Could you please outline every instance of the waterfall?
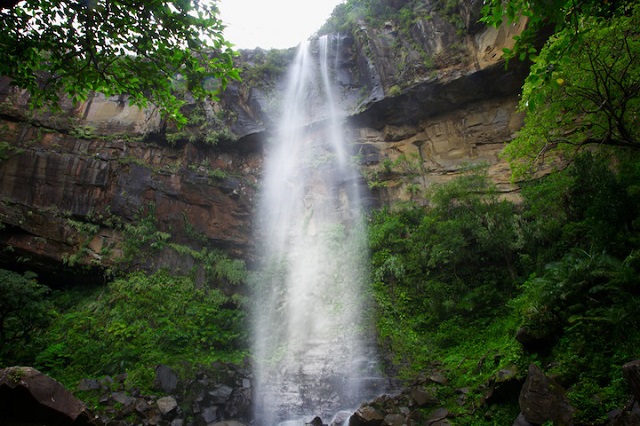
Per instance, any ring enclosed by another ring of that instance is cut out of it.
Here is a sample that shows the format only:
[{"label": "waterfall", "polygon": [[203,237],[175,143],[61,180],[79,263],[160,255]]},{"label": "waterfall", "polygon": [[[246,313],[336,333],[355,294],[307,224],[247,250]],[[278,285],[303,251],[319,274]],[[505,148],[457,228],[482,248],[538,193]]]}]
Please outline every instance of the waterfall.
[{"label": "waterfall", "polygon": [[373,362],[364,347],[367,328],[363,323],[363,282],[366,276],[367,252],[358,174],[344,136],[344,117],[338,106],[331,76],[336,50],[330,47],[338,41],[325,36],[318,41],[317,55],[311,55],[309,43],[302,43],[289,73],[280,122],[275,136],[267,148],[259,206],[257,236],[260,240],[260,266],[253,280],[253,334],[255,360],[254,413],[256,425],[300,424],[319,415],[326,423],[338,410],[356,407],[366,395],[363,383],[371,373]]}]

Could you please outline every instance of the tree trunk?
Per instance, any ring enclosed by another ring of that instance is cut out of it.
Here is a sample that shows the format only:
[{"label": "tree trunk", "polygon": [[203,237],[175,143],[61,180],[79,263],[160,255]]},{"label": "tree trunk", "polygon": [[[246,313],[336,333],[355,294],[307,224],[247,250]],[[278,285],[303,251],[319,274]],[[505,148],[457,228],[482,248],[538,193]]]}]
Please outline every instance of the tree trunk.
[{"label": "tree trunk", "polygon": [[640,403],[640,359],[626,363],[622,366],[622,370],[624,378],[626,379],[630,387],[635,400]]}]

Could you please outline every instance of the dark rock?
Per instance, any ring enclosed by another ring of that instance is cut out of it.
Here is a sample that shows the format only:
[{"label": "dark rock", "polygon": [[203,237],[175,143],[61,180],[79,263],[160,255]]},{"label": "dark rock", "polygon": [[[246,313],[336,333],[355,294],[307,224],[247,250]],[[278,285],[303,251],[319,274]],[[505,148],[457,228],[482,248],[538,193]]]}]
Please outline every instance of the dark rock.
[{"label": "dark rock", "polygon": [[102,389],[100,384],[97,380],[93,379],[81,379],[78,385],[78,390],[81,391],[89,391]]},{"label": "dark rock", "polygon": [[111,394],[111,399],[116,402],[121,404],[126,407],[133,405],[136,402],[136,398],[132,397],[120,392],[115,392]]},{"label": "dark rock", "polygon": [[4,421],[13,421],[27,423],[45,423],[49,425],[62,426],[71,425],[76,426],[89,424],[91,417],[84,404],[76,398],[58,382],[35,369],[28,367],[11,367],[0,370],[0,418]]},{"label": "dark rock", "polygon": [[520,413],[514,422],[512,426],[535,426],[526,419],[522,413]]},{"label": "dark rock", "polygon": [[636,401],[629,407],[625,407],[625,409],[618,409],[608,413],[609,422],[608,425],[611,426],[640,426],[640,402]]},{"label": "dark rock", "polygon": [[178,378],[177,376],[170,367],[161,364],[157,366],[155,371],[154,390],[162,391],[168,394],[175,392],[178,382]]},{"label": "dark rock", "polygon": [[417,406],[421,407],[439,405],[439,400],[424,389],[415,388],[411,390],[410,394],[412,398],[415,402]]},{"label": "dark rock", "polygon": [[547,353],[550,349],[557,338],[558,331],[556,323],[550,323],[548,324],[542,324],[537,330],[533,331],[526,327],[520,327],[516,333],[515,339],[528,351],[538,353]]},{"label": "dark rock", "polygon": [[448,382],[448,380],[442,373],[436,372],[432,374],[431,373],[428,378],[431,382],[442,385],[446,385]]},{"label": "dark rock", "polygon": [[249,417],[251,406],[251,389],[242,387],[234,389],[232,393],[223,405],[223,411],[228,418],[245,418]]},{"label": "dark rock", "polygon": [[502,369],[497,372],[486,385],[487,389],[484,395],[484,401],[488,404],[513,401],[515,404],[515,400],[518,395],[522,385],[522,381],[518,376],[519,372],[516,366],[512,366]]},{"label": "dark rock", "polygon": [[384,417],[384,424],[390,426],[402,426],[405,422],[406,421],[405,417],[401,414],[389,414]]},{"label": "dark rock", "polygon": [[217,407],[213,406],[211,407],[207,407],[202,410],[197,419],[199,424],[205,426],[218,420],[218,411]]},{"label": "dark rock", "polygon": [[427,421],[428,424],[434,424],[443,420],[449,415],[449,411],[447,409],[443,408],[439,408],[431,412]]},{"label": "dark rock", "polygon": [[229,398],[233,392],[233,390],[231,387],[224,385],[219,385],[208,393],[212,398],[213,403],[220,404],[226,402]]},{"label": "dark rock", "polygon": [[349,419],[349,426],[378,426],[382,424],[384,420],[384,414],[374,408],[370,406],[363,406],[358,409]]},{"label": "dark rock", "polygon": [[344,426],[348,425],[348,422],[351,415],[351,413],[347,411],[340,411],[335,415],[333,420],[330,426]]},{"label": "dark rock", "polygon": [[569,402],[562,387],[554,381],[545,376],[541,369],[533,363],[529,365],[528,376],[521,390],[519,398],[519,403],[521,411],[524,416],[529,423],[541,424],[547,421],[552,421],[557,425],[564,425],[568,426],[573,425],[573,415],[574,409]]},{"label": "dark rock", "polygon": [[143,398],[138,398],[135,403],[135,409],[138,413],[143,414],[147,412],[150,408],[151,407],[149,403]]},{"label": "dark rock", "polygon": [[631,389],[633,395],[636,401],[640,401],[640,360],[634,360],[623,365],[622,368],[623,376],[627,381]]},{"label": "dark rock", "polygon": [[305,424],[309,426],[327,426],[322,421],[320,417],[316,417],[310,422]]}]

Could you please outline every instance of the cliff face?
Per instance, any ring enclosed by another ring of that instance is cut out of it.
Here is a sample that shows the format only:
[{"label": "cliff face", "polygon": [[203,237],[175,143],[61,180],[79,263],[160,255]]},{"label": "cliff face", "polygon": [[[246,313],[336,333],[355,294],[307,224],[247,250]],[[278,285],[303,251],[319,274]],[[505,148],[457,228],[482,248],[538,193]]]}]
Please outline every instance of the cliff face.
[{"label": "cliff face", "polygon": [[[4,224],[0,234],[5,265],[29,258],[31,266],[50,272],[79,265],[118,268],[141,266],[151,269],[163,267],[186,272],[198,263],[193,255],[170,246],[169,242],[199,250],[218,247],[237,257],[251,257],[251,223],[262,160],[261,144],[270,137],[277,114],[281,74],[266,66],[275,56],[268,51],[243,52],[241,65],[247,70],[244,84],[232,84],[217,103],[191,103],[187,108],[190,124],[184,129],[176,129],[162,120],[155,111],[128,106],[126,99],[97,96],[80,106],[62,105],[62,112],[29,111],[23,94],[12,89],[5,80],[0,86],[0,221]],[[468,0],[457,9],[455,22],[434,12],[427,18],[417,19],[407,30],[390,21],[381,28],[362,26],[353,34],[335,37],[334,75],[341,85],[341,101],[348,112],[349,140],[353,143],[362,171],[377,202],[387,203],[402,199],[423,200],[424,190],[433,183],[445,181],[474,164],[486,163],[491,177],[506,194],[513,190],[508,181],[508,169],[496,155],[521,124],[521,117],[514,112],[523,75],[522,67],[507,72],[501,59],[502,48],[509,46],[519,27],[484,29],[476,24],[481,1]],[[281,51],[278,61],[282,72],[293,53]],[[145,256],[129,256],[132,247],[143,247]]]}]

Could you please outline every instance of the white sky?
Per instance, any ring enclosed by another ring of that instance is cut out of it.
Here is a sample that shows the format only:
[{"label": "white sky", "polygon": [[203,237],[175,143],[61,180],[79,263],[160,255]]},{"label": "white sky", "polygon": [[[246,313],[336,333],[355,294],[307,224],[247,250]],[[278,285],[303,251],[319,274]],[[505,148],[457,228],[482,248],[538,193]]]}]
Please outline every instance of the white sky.
[{"label": "white sky", "polygon": [[318,30],[330,15],[336,5],[344,0],[218,0],[218,6],[220,10],[220,17],[227,27],[224,32],[226,40],[234,44],[237,49],[252,49],[258,47],[266,49],[273,48],[287,48],[296,46],[301,41],[307,38]]}]

